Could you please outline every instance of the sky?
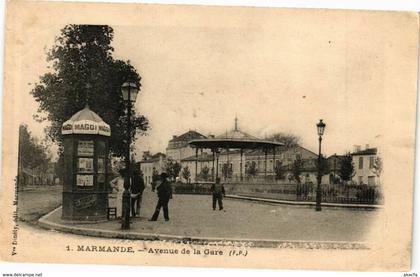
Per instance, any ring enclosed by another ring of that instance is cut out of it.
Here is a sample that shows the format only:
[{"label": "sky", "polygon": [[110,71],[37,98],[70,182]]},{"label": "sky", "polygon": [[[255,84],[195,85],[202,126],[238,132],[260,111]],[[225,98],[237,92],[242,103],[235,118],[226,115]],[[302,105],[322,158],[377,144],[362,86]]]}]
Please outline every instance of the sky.
[{"label": "sky", "polygon": [[[239,129],[262,138],[277,132],[291,133],[301,138],[302,145],[315,153],[318,148],[318,139],[315,125],[322,118],[327,125],[323,139],[323,153],[329,155],[353,150],[353,145],[363,145],[378,146],[385,126],[381,119],[384,114],[384,69],[387,65],[386,45],[388,41],[387,24],[383,24],[380,16],[370,13],[352,13],[329,11],[315,13],[303,10],[275,10],[248,8],[236,13],[229,9],[222,11],[212,7],[202,13],[188,14],[179,13],[166,18],[160,18],[155,15],[144,15],[131,25],[113,25],[115,36],[112,44],[115,49],[114,58],[130,60],[142,77],[142,87],[135,106],[136,112],[145,115],[150,121],[149,135],[139,137],[136,143],[137,153],[145,150],[165,152],[168,140],[189,130],[195,130],[205,135],[212,134],[218,135],[234,127],[234,118],[238,117]],[[22,119],[36,136],[43,136],[43,124],[36,123],[32,118],[37,109],[37,104],[29,93],[34,84],[42,74],[49,70],[45,51],[51,47],[62,25],[36,26],[37,37],[30,37],[22,44],[25,63],[23,76],[25,109]]]}]

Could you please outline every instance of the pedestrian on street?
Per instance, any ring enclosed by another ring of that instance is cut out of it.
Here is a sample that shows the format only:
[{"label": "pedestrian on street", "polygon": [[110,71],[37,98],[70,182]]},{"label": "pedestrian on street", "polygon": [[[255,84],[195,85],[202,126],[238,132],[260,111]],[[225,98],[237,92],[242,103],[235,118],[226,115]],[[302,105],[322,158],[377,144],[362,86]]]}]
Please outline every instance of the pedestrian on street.
[{"label": "pedestrian on street", "polygon": [[169,221],[169,217],[168,204],[169,200],[172,199],[172,189],[171,185],[168,181],[167,179],[168,177],[167,173],[163,172],[160,176],[161,182],[159,186],[157,187],[158,201],[155,211],[152,217],[149,221],[156,221],[159,215],[161,207],[162,208],[163,206],[163,210],[165,221]]},{"label": "pedestrian on street", "polygon": [[152,183],[151,181],[152,190],[154,193],[156,186],[157,188],[159,176],[158,172],[155,167],[153,167],[152,174]]},{"label": "pedestrian on street", "polygon": [[223,184],[220,183],[220,179],[218,176],[215,183],[213,183],[211,188],[213,204],[213,210],[216,210],[216,202],[218,203],[219,209],[219,210],[223,210],[223,196],[225,196],[225,190]]},{"label": "pedestrian on street", "polygon": [[140,211],[142,199],[142,195],[145,188],[142,172],[137,168],[135,168],[133,172],[131,187],[131,213],[132,217],[140,217]]},{"label": "pedestrian on street", "polygon": [[109,204],[108,202],[109,207],[115,207],[116,209],[116,217],[121,219],[122,215],[122,198],[124,190],[124,185],[126,170],[124,169],[119,169],[119,176],[110,181],[110,186],[112,190],[112,191],[109,195]]}]

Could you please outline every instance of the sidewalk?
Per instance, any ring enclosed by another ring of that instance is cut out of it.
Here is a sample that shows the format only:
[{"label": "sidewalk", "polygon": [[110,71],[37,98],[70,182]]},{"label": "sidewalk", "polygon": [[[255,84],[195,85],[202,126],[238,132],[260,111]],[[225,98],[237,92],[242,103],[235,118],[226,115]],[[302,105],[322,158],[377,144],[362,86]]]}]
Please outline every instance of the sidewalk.
[{"label": "sidewalk", "polygon": [[[280,200],[268,198],[253,197],[247,196],[230,195],[226,195],[226,198],[236,199],[241,200],[256,201],[256,202],[276,204],[295,205],[315,207],[316,203],[315,202],[301,201],[296,201]],[[321,203],[322,207],[335,208],[342,208],[361,209],[365,209],[369,210],[374,209],[378,209],[382,208],[382,205],[368,204],[362,204],[340,203]]]},{"label": "sidewalk", "polygon": [[90,224],[70,224],[61,219],[61,206],[43,217],[39,221],[39,227],[82,235],[112,238],[152,240],[163,240],[222,241],[246,242],[255,245],[275,246],[286,242],[301,243],[311,243],[315,241],[321,244],[335,245],[340,244],[346,247],[365,247],[363,243],[369,223],[377,216],[377,211],[338,209],[325,209],[321,212],[316,212],[311,208],[302,206],[276,205],[268,203],[245,201],[226,198],[224,202],[226,211],[212,211],[210,196],[198,195],[175,195],[169,204],[171,221],[165,222],[161,214],[157,222],[148,222],[148,218],[153,212],[156,201],[156,194],[146,190],[141,213],[143,217],[134,219],[129,230],[124,231],[120,229],[121,224],[116,220]]}]

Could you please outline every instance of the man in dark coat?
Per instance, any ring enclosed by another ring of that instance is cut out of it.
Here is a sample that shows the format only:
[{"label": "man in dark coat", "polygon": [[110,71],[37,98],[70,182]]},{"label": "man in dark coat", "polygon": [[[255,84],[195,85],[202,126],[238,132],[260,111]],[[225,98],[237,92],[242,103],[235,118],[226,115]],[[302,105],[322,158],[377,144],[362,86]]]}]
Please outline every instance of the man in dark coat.
[{"label": "man in dark coat", "polygon": [[160,180],[161,178],[161,184],[157,187],[158,201],[155,211],[152,217],[149,221],[156,221],[159,215],[161,207],[162,208],[163,206],[163,210],[165,221],[169,221],[169,217],[168,204],[169,200],[172,199],[172,189],[171,185],[168,181],[167,179],[168,175],[165,173],[161,173]]},{"label": "man in dark coat", "polygon": [[159,176],[158,172],[155,167],[153,167],[152,174],[152,181],[151,183],[152,187],[152,191],[155,191],[156,185],[157,187],[157,182],[159,178]]},{"label": "man in dark coat", "polygon": [[216,202],[218,203],[219,209],[219,210],[223,210],[223,196],[225,195],[225,191],[224,187],[220,182],[220,178],[218,177],[217,176],[216,181],[214,184],[212,184],[211,190],[213,198],[213,210],[217,209],[216,208]]},{"label": "man in dark coat", "polygon": [[131,211],[132,217],[139,217],[140,215],[140,210],[142,199],[142,195],[145,188],[142,172],[140,170],[136,168],[133,172],[132,178],[131,189]]}]

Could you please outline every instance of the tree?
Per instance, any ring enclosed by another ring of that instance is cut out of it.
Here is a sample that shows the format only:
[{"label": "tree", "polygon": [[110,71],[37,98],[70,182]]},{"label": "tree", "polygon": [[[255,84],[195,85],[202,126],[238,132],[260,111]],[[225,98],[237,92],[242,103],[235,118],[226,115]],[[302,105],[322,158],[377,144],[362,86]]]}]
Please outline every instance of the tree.
[{"label": "tree", "polygon": [[224,165],[223,163],[222,170],[222,174],[225,180],[230,177],[231,177],[232,173],[232,168],[229,164],[225,163]]},{"label": "tree", "polygon": [[[18,185],[22,186],[26,184],[25,174],[23,172],[27,169],[32,170],[32,176],[35,177],[35,175],[44,179],[48,170],[51,165],[51,158],[48,147],[44,144],[39,142],[31,133],[28,129],[27,124],[21,124],[19,127],[19,148],[18,153],[19,157],[18,172]],[[37,174],[34,174],[34,170],[38,172]]]},{"label": "tree", "polygon": [[279,160],[276,164],[275,169],[274,167],[275,173],[275,179],[277,180],[284,179],[285,177],[285,172],[283,168],[282,167],[282,162],[280,161]]},{"label": "tree", "polygon": [[191,175],[190,171],[188,167],[189,166],[185,166],[182,170],[182,174],[181,172],[183,178],[187,181],[188,184],[191,176]]},{"label": "tree", "polygon": [[317,174],[319,172],[321,172],[321,176],[322,176],[329,173],[329,168],[327,160],[324,155],[321,154],[321,163],[319,163],[319,159],[317,158],[315,163],[316,165]]},{"label": "tree", "polygon": [[339,170],[339,175],[341,179],[345,182],[350,181],[354,175],[355,173],[354,165],[352,159],[352,155],[349,153],[347,153],[343,158],[341,162],[341,166]]},{"label": "tree", "polygon": [[210,169],[206,166],[204,166],[201,170],[200,175],[201,179],[205,181],[207,181],[209,178]]},{"label": "tree", "polygon": [[46,146],[42,144],[34,137],[33,137],[26,124],[21,124],[19,127],[19,152],[20,166],[25,167],[32,169],[36,167],[43,166],[48,166],[51,159],[50,154],[49,156],[49,151]]},{"label": "tree", "polygon": [[283,146],[287,149],[297,147],[300,143],[300,137],[297,136],[292,134],[279,132],[280,133],[271,134],[273,135],[269,136],[268,140],[284,143],[285,145]]},{"label": "tree", "polygon": [[298,156],[294,162],[293,161],[292,168],[292,173],[294,180],[298,183],[302,182],[301,181],[300,174],[301,176],[303,165],[303,160]]},{"label": "tree", "polygon": [[181,170],[181,165],[177,162],[171,159],[168,159],[166,163],[166,171],[168,175],[168,176],[174,180],[178,177]]},{"label": "tree", "polygon": [[255,161],[252,161],[246,168],[246,173],[248,176],[252,176],[252,177],[256,176],[258,172],[257,167]]},{"label": "tree", "polygon": [[383,167],[383,163],[381,158],[382,157],[379,156],[375,157],[373,165],[373,170],[372,170],[374,174],[378,177],[378,178],[380,184],[380,178]]},{"label": "tree", "polygon": [[129,135],[126,125],[128,120],[120,90],[122,84],[127,80],[134,82],[140,87],[141,78],[134,67],[127,62],[114,59],[112,55],[114,50],[111,44],[114,35],[112,27],[104,25],[67,25],[61,30],[61,34],[56,38],[56,42],[48,52],[47,59],[52,65],[52,72],[44,74],[34,86],[31,93],[39,105],[38,113],[33,117],[40,121],[48,120],[52,123],[46,130],[48,136],[61,146],[62,142],[61,127],[63,122],[67,120],[75,113],[87,105],[111,126],[110,151],[120,157],[124,155],[128,135],[135,141],[136,132],[144,134],[148,128],[148,120],[143,116],[132,114],[132,131]]}]

